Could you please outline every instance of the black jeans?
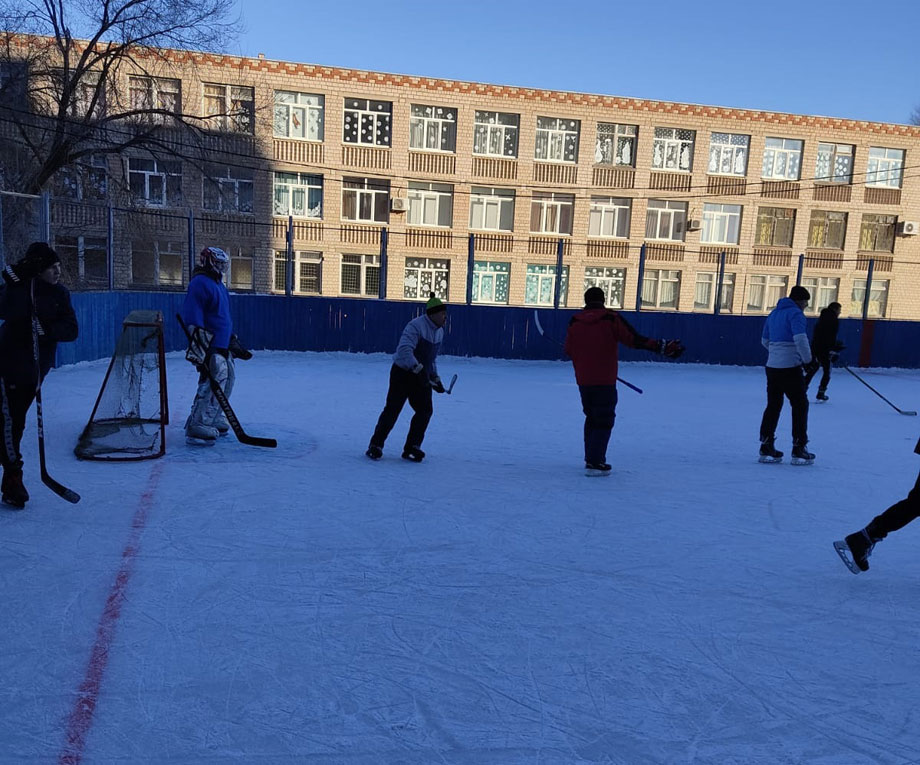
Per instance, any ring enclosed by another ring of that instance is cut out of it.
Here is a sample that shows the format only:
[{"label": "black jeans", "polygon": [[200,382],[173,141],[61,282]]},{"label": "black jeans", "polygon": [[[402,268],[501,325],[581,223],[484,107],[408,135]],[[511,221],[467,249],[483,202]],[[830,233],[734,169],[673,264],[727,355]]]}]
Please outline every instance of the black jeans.
[{"label": "black jeans", "polygon": [[804,379],[801,367],[797,366],[790,368],[774,368],[766,367],[767,387],[767,405],[764,411],[760,431],[761,440],[774,437],[776,428],[782,408],[784,395],[789,400],[792,411],[792,432],[793,440],[804,445],[808,440],[807,432],[808,404]]},{"label": "black jeans", "polygon": [[804,383],[807,390],[820,365],[823,371],[822,377],[819,384],[819,390],[824,392],[827,388],[831,377],[831,363],[829,352],[821,354],[815,353],[813,362],[806,374]]},{"label": "black jeans", "polygon": [[34,385],[26,384],[12,384],[0,376],[0,465],[17,469],[21,467],[20,445],[25,427],[26,415],[34,399],[35,393]]},{"label": "black jeans", "polygon": [[396,423],[400,413],[407,400],[414,412],[405,444],[406,447],[411,446],[420,447],[424,439],[426,430],[433,412],[432,399],[432,391],[425,372],[414,374],[395,365],[391,367],[388,392],[385,406],[379,417],[374,433],[370,442],[382,448],[389,434]]},{"label": "black jeans", "polygon": [[596,385],[592,386],[578,386],[585,416],[584,431],[585,462],[597,464],[606,462],[606,451],[615,420],[615,412],[617,401],[617,391],[615,385]]},{"label": "black jeans", "polygon": [[871,537],[876,540],[885,538],[887,534],[900,529],[915,519],[920,515],[920,476],[919,474],[914,486],[906,498],[894,504],[870,522],[867,530]]}]

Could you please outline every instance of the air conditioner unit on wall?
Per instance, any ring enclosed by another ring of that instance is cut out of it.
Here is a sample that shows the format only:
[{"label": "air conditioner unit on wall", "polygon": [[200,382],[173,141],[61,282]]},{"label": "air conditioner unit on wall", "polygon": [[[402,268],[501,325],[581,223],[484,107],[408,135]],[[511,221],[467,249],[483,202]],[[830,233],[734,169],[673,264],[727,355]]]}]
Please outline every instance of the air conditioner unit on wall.
[{"label": "air conditioner unit on wall", "polygon": [[687,230],[691,232],[699,231],[701,228],[701,221],[698,219],[691,219],[687,221]]},{"label": "air conditioner unit on wall", "polygon": [[920,223],[913,221],[900,221],[897,226],[897,234],[903,236],[910,236],[920,233]]},{"label": "air conditioner unit on wall", "polygon": [[404,198],[395,197],[391,199],[391,211],[396,212],[405,212],[408,208],[408,200]]}]

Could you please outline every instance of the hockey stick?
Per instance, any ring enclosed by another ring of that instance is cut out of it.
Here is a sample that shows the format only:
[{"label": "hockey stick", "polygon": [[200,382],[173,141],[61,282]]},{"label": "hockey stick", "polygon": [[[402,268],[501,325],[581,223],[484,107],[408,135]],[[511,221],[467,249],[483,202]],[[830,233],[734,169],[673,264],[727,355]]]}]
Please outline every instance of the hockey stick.
[{"label": "hockey stick", "polygon": [[[207,365],[203,364],[197,367],[207,377],[213,395],[218,402],[234,433],[242,444],[271,448],[277,447],[276,439],[251,436],[244,431],[223,390],[220,385],[213,377]],[[180,314],[175,315],[189,342],[191,342],[191,335]]]},{"label": "hockey stick", "polygon": [[447,394],[451,394],[458,377],[457,373],[453,374],[448,386],[447,387],[444,392]]},{"label": "hockey stick", "polygon": [[43,412],[41,389],[41,372],[38,333],[38,321],[35,311],[35,279],[33,278],[30,285],[30,302],[33,356],[37,378],[35,393],[39,457],[41,478],[42,482],[57,495],[69,502],[75,504],[79,502],[81,498],[79,494],[71,489],[66,487],[51,477],[47,470],[44,435]]},{"label": "hockey stick", "polygon": [[[541,336],[559,346],[564,348],[563,344],[554,338],[550,337],[545,333],[541,323],[536,309],[534,309],[534,316],[535,324]],[[618,376],[617,381],[625,385],[640,394],[642,394],[643,390]]]},{"label": "hockey stick", "polygon": [[881,398],[899,413],[903,415],[912,416],[917,416],[918,412],[910,410],[903,410],[899,408],[881,394],[853,371],[847,365],[840,365],[864,385]]}]

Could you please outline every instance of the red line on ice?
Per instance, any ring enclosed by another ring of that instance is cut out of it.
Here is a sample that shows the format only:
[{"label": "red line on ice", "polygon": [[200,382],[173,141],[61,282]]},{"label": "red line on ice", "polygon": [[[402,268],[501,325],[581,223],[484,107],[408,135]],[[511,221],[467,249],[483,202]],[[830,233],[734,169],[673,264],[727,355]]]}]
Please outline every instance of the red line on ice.
[{"label": "red line on ice", "polygon": [[86,740],[92,725],[99,693],[129,580],[131,576],[139,548],[140,537],[145,527],[162,470],[163,463],[156,463],[148,480],[148,484],[133,518],[130,538],[122,553],[121,565],[110,591],[96,630],[96,637],[83,681],[78,691],[75,705],[69,716],[65,746],[59,757],[59,765],[78,765],[83,757]]}]

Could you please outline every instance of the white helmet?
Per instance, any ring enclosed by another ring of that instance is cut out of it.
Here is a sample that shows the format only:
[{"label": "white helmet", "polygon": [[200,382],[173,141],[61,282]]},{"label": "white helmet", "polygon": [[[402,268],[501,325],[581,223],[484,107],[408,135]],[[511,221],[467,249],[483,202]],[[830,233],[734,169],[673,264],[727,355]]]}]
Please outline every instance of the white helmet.
[{"label": "white helmet", "polygon": [[203,249],[199,256],[199,263],[202,267],[210,269],[222,275],[227,273],[230,263],[230,259],[227,253],[223,250],[217,247],[209,247]]}]

